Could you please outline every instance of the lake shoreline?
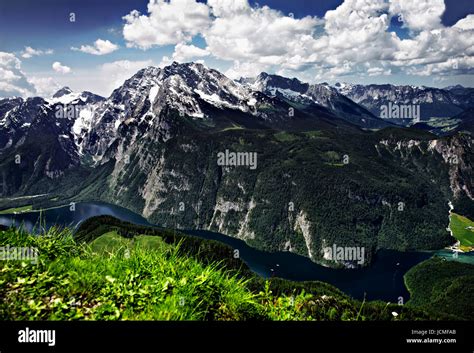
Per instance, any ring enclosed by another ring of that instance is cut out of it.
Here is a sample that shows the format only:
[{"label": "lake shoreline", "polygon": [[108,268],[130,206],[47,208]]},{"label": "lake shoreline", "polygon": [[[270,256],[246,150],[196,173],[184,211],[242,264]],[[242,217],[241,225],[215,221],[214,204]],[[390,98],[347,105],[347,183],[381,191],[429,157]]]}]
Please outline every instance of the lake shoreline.
[{"label": "lake shoreline", "polygon": [[[409,299],[409,293],[404,283],[404,274],[413,266],[431,257],[433,253],[417,252],[401,252],[381,249],[376,252],[371,266],[354,269],[337,269],[325,267],[314,262],[309,258],[289,252],[269,252],[253,248],[240,239],[218,233],[201,230],[175,229],[181,233],[206,239],[213,239],[239,250],[240,257],[255,273],[264,278],[278,277],[294,281],[319,281],[331,284],[356,299],[379,300],[397,302],[399,297],[403,297],[405,302]],[[44,220],[44,226],[48,227],[57,224],[76,227],[85,220],[92,217],[102,215],[109,215],[124,221],[151,227],[164,228],[150,223],[140,215],[123,207],[100,201],[101,202],[74,202],[74,211],[70,210],[71,203],[46,209],[8,215],[0,214],[0,223],[23,224],[33,230],[40,213]]]}]

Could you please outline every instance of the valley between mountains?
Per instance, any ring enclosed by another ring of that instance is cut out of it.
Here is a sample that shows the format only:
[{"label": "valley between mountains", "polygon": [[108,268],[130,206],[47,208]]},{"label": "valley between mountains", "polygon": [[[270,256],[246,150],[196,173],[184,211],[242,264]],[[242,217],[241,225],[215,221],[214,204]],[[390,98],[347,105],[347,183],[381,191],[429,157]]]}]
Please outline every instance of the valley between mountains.
[{"label": "valley between mountains", "polygon": [[[79,201],[104,201],[122,206],[142,215],[151,222],[169,228],[210,230],[241,239],[253,247],[270,251],[289,251],[305,256],[318,263],[333,267],[355,267],[354,261],[329,261],[322,249],[333,246],[364,247],[367,266],[378,249],[413,250],[441,249],[455,242],[447,229],[451,202],[457,214],[474,219],[472,118],[474,105],[472,89],[461,87],[438,89],[420,87],[307,84],[297,80],[263,73],[256,78],[234,81],[217,71],[198,63],[174,64],[163,68],[149,67],[142,69],[106,98],[88,92],[76,93],[65,87],[50,98],[10,98],[0,100],[0,172],[1,190],[0,208],[21,207],[43,208]],[[386,103],[420,105],[420,121],[379,118],[378,111]],[[238,153],[256,153],[256,168],[240,165],[218,165],[218,154],[227,151]]]}]

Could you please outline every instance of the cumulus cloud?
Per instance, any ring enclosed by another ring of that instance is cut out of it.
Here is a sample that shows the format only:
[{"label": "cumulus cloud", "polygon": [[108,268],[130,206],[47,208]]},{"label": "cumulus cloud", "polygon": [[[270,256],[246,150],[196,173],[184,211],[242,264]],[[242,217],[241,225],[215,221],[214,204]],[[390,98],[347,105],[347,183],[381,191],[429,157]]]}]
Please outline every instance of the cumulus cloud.
[{"label": "cumulus cloud", "polygon": [[[172,60],[184,61],[210,55],[221,60],[229,61],[233,64],[226,74],[233,77],[252,75],[259,72],[272,70],[305,76],[307,71],[312,71],[317,78],[330,79],[346,75],[390,75],[401,70],[410,74],[444,74],[448,72],[455,74],[464,73],[474,54],[474,15],[470,15],[450,27],[445,27],[440,20],[445,10],[444,0],[346,0],[335,9],[327,12],[323,18],[309,16],[298,18],[266,6],[250,5],[248,0],[208,0],[206,4],[192,0],[150,0],[147,15],[133,11],[125,17],[123,32],[127,45],[146,49],[156,46],[175,44],[174,53],[169,57],[164,57],[160,65],[169,64]],[[399,38],[391,28],[391,20],[396,16],[410,32],[408,38]],[[190,43],[197,34],[205,40],[206,48],[198,48]]]},{"label": "cumulus cloud", "polygon": [[405,24],[403,25],[414,31],[430,30],[442,27],[441,21],[441,17],[445,10],[444,0],[419,0],[415,1],[411,0],[390,0],[390,12],[392,15],[399,16],[399,19]]},{"label": "cumulus cloud", "polygon": [[4,67],[9,67],[14,68],[19,70],[21,67],[21,62],[14,54],[5,52],[0,52],[0,64]]},{"label": "cumulus cloud", "polygon": [[393,64],[398,66],[426,64],[445,61],[458,56],[462,56],[466,54],[472,55],[474,42],[473,31],[466,31],[455,28],[447,28],[437,31],[424,31],[412,39],[407,39],[399,42],[398,51],[394,54],[395,59]]},{"label": "cumulus cloud", "polygon": [[61,85],[57,82],[51,77],[31,77],[27,80],[35,87],[36,93],[37,95],[43,97],[49,97],[51,96],[61,88]]},{"label": "cumulus cloud", "polygon": [[474,15],[471,14],[460,20],[452,27],[457,28],[463,30],[474,30]]},{"label": "cumulus cloud", "polygon": [[208,56],[210,54],[208,50],[202,49],[193,45],[187,45],[183,43],[178,43],[175,47],[174,54],[173,52],[172,59],[179,62],[183,62],[188,61],[191,59]]},{"label": "cumulus cloud", "polygon": [[31,96],[36,92],[35,88],[27,79],[21,68],[21,61],[14,54],[6,52],[0,52],[0,97],[21,96]]},{"label": "cumulus cloud", "polygon": [[79,51],[90,54],[95,55],[103,55],[111,53],[115,51],[119,48],[119,46],[113,43],[108,40],[97,39],[92,46],[90,45],[83,45],[79,48],[73,47],[71,47],[71,50]]},{"label": "cumulus cloud", "polygon": [[54,62],[52,65],[53,70],[57,72],[62,74],[66,74],[71,72],[71,68],[67,66],[63,65],[60,62],[56,61],[58,62]]},{"label": "cumulus cloud", "polygon": [[249,11],[250,7],[247,0],[208,0],[207,3],[211,8],[214,15],[220,17],[224,17],[234,15],[232,14],[244,13]]},{"label": "cumulus cloud", "polygon": [[465,57],[451,58],[442,62],[438,63],[430,64],[422,66],[417,66],[409,67],[407,70],[408,73],[413,75],[424,76],[438,75],[443,76],[453,74],[474,74],[474,57],[464,56]]},{"label": "cumulus cloud", "polygon": [[320,19],[309,16],[299,19],[288,16],[267,6],[252,8],[247,1],[234,1],[235,6],[226,6],[227,3],[219,0],[212,0],[208,3],[216,17],[211,26],[202,34],[206,41],[208,50],[217,58],[234,61],[235,65],[243,66],[247,64],[254,63],[267,66],[277,65],[285,68],[290,66],[298,69],[316,60],[316,56],[312,50],[314,43],[314,27],[322,23]]},{"label": "cumulus cloud", "polygon": [[26,59],[30,58],[34,56],[46,55],[53,54],[54,51],[51,49],[43,50],[35,49],[27,45],[21,55],[22,58],[26,58]]},{"label": "cumulus cloud", "polygon": [[354,0],[347,0],[334,10],[327,12],[325,16],[325,35],[318,39],[315,48],[324,54],[324,61],[331,66],[342,66],[346,61],[352,64],[364,63],[373,60],[390,60],[396,47],[396,37],[393,33],[387,32],[390,23],[390,19],[386,12],[389,8],[385,1],[371,0],[365,2]]},{"label": "cumulus cloud", "polygon": [[210,24],[209,9],[207,5],[191,0],[171,0],[168,2],[164,0],[150,0],[147,7],[148,11],[148,15],[141,15],[138,11],[134,10],[122,18],[127,22],[123,28],[123,34],[128,46],[147,49],[155,45],[162,45],[175,44],[191,40],[193,36],[204,30]]}]

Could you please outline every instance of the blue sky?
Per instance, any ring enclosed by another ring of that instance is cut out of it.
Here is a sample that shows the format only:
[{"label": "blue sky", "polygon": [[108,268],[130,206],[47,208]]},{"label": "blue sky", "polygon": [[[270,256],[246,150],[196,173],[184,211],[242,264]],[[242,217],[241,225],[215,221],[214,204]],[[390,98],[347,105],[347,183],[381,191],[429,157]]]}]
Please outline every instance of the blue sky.
[{"label": "blue sky", "polygon": [[[201,60],[210,67],[218,69],[232,77],[253,75],[265,71],[299,78],[305,81],[320,82],[386,83],[437,86],[442,87],[458,83],[473,87],[472,65],[474,54],[474,2],[470,0],[421,0],[408,3],[403,0],[369,0],[367,6],[350,0],[311,1],[307,0],[225,0],[198,1],[194,0],[159,0],[149,9],[149,0],[116,0],[112,1],[74,0],[65,1],[51,0],[34,1],[17,0],[0,2],[0,57],[0,75],[4,82],[0,87],[0,94],[13,95],[49,94],[57,87],[67,85],[74,90],[90,90],[106,96],[142,66],[151,65],[162,66],[174,60],[183,61]],[[76,21],[70,22],[72,12]],[[97,40],[103,41],[102,45],[95,44]]]}]

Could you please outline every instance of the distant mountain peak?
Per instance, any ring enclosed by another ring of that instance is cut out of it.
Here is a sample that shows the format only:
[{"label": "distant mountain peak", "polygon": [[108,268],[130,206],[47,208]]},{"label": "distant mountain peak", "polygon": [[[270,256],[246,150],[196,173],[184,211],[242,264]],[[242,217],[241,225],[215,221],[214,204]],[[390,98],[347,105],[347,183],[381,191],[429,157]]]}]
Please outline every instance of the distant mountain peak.
[{"label": "distant mountain peak", "polygon": [[448,90],[459,89],[464,89],[465,87],[460,84],[458,84],[454,85],[448,86],[442,89]]},{"label": "distant mountain peak", "polygon": [[274,75],[265,72],[261,72],[257,77],[257,79],[264,79],[268,77],[272,76]]},{"label": "distant mountain peak", "polygon": [[299,106],[305,106],[308,111],[313,111],[323,108],[332,112],[337,116],[357,125],[366,128],[378,128],[386,126],[387,123],[377,118],[364,108],[346,97],[326,82],[315,84],[300,81],[298,78],[289,78],[275,74],[270,74],[263,72],[256,77],[240,79],[239,82],[251,88],[272,97],[278,97],[286,101]]},{"label": "distant mountain peak", "polygon": [[64,86],[55,93],[52,97],[55,98],[59,98],[65,95],[71,94],[73,92],[68,86]]},{"label": "distant mountain peak", "polygon": [[77,92],[72,91],[67,85],[59,90],[53,95],[51,99],[46,99],[49,103],[56,104],[54,103],[69,104],[78,104],[76,103],[84,104],[98,102],[104,100],[105,98],[90,92],[89,91]]}]

